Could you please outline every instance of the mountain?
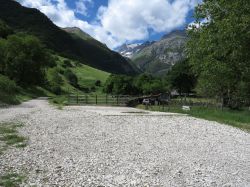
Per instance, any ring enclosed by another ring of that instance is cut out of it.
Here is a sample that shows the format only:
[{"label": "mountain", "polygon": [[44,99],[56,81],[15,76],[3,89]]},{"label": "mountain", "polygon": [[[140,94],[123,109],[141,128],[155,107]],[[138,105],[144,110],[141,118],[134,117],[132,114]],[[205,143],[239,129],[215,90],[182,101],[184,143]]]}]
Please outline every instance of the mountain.
[{"label": "mountain", "polygon": [[48,48],[62,56],[76,60],[80,61],[81,63],[86,64],[98,69],[106,71],[111,73],[124,74],[134,74],[136,73],[134,69],[130,63],[123,57],[118,53],[110,50],[106,46],[92,38],[88,35],[86,33],[80,36],[81,35],[74,34],[74,36],[53,24],[53,22],[37,9],[27,8],[22,6],[17,2],[13,0],[0,0],[0,18],[16,31],[21,32],[25,32],[37,36]]},{"label": "mountain", "polygon": [[159,41],[152,43],[152,44],[145,47],[141,50],[133,55],[131,59],[134,64],[144,72],[150,73],[156,75],[162,75],[166,73],[173,65],[182,60],[185,58],[185,45],[187,41],[187,36],[185,32],[186,31],[174,31],[162,37]]},{"label": "mountain", "polygon": [[103,48],[103,50],[107,50],[111,51],[110,50],[106,45],[95,39],[88,34],[81,30],[80,28],[76,27],[65,27],[67,28],[62,28],[62,30],[66,31],[68,33],[74,38],[78,39],[80,38],[85,41],[92,44],[97,46]]},{"label": "mountain", "polygon": [[120,53],[123,56],[127,58],[132,58],[135,54],[140,52],[141,50],[150,45],[154,43],[155,42],[151,42],[147,41],[147,42],[140,44],[124,44],[116,49],[116,51]]},{"label": "mountain", "polygon": [[91,36],[80,29],[81,28],[75,27],[65,27],[67,28],[63,28],[61,29],[73,35],[75,35],[83,39],[84,40],[94,40]]}]

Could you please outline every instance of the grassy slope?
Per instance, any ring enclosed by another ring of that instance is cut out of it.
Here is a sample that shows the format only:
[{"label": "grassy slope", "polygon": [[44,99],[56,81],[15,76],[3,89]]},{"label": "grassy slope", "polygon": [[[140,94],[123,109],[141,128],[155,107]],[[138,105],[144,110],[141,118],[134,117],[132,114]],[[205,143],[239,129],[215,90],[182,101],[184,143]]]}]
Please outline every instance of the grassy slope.
[{"label": "grassy slope", "polygon": [[[68,68],[70,69],[74,72],[78,79],[78,83],[80,86],[88,88],[95,87],[95,83],[98,79],[99,80],[102,82],[102,86],[105,83],[110,74],[106,72],[93,68],[89,66],[85,65],[72,61],[71,60],[72,67]],[[67,93],[71,93],[80,92],[81,94],[81,91],[75,88],[69,84],[65,77],[62,77],[64,81],[62,86],[63,90]],[[66,58],[59,57],[59,61],[57,63],[57,67],[64,71],[67,69],[62,66],[65,59]],[[96,91],[100,93],[102,91],[102,87],[96,87]]]},{"label": "grassy slope", "polygon": [[[106,81],[110,74],[106,72],[99,70],[93,68],[85,65],[83,65],[81,66],[76,68],[72,68],[73,71],[77,76],[79,80],[78,80],[80,85],[87,86],[85,87],[90,87],[95,85],[96,80],[100,80],[102,84],[103,85]],[[101,87],[98,87],[97,90],[99,92],[101,92]]]},{"label": "grassy slope", "polygon": [[[14,104],[18,104],[24,101],[26,101],[33,98],[46,96],[55,98],[59,104],[60,103],[65,102],[67,93],[79,93],[86,94],[69,84],[69,82],[63,74],[60,74],[63,80],[61,87],[63,91],[63,95],[59,96],[56,96],[52,93],[44,88],[39,87],[21,88],[19,87],[16,93],[12,95],[7,94],[2,90],[0,90],[0,106],[2,104],[1,103]],[[89,88],[93,87],[97,88],[96,89],[95,93],[101,94],[103,87],[95,87],[95,85],[96,80],[100,80],[102,84],[102,86],[110,74],[106,72],[93,68],[89,66],[85,65],[72,61],[71,60],[71,65],[72,63],[73,67],[67,67],[70,69],[75,73],[78,78],[78,84],[83,87]],[[67,69],[63,67],[63,61],[66,59],[58,56],[57,66],[60,70],[64,71]],[[50,77],[49,73],[47,76]]]},{"label": "grassy slope", "polygon": [[[226,109],[222,110],[213,108],[199,107],[193,107],[192,106],[191,111],[184,111],[179,107],[165,107],[163,110],[163,106],[150,106],[149,109],[150,110],[156,111],[171,112],[187,114],[191,116],[208,120],[212,121],[216,121],[220,123],[226,124],[239,128],[246,130],[250,132],[250,111],[248,110],[244,110],[238,111]],[[140,105],[139,108],[143,108],[144,109],[145,107]]]}]

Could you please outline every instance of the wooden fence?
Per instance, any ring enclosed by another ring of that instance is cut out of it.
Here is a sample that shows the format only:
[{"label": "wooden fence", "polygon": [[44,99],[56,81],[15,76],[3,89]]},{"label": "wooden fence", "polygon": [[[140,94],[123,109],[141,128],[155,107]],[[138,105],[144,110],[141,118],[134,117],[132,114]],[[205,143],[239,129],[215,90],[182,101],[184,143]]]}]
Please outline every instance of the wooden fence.
[{"label": "wooden fence", "polygon": [[124,106],[128,105],[129,102],[136,99],[136,97],[129,96],[125,95],[115,95],[117,96],[111,95],[84,95],[72,94],[68,96],[68,105],[101,105],[120,106]]}]

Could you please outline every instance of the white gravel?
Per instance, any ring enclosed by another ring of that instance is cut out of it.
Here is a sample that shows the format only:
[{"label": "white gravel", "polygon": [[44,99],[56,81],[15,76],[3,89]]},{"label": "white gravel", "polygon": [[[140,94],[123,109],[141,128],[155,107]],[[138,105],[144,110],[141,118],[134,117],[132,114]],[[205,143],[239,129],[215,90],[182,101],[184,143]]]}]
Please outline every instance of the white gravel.
[{"label": "white gravel", "polygon": [[200,186],[211,186],[226,187],[233,186],[245,187],[250,186],[250,134],[229,126],[181,115],[145,112],[136,109],[113,107],[65,107],[62,111],[52,107],[44,100],[33,100],[18,106],[0,110],[0,121],[23,121],[25,126],[20,129],[20,133],[29,138],[28,146],[23,149],[10,149],[0,156],[0,175],[10,170],[28,174],[27,185],[46,186],[154,186]]}]

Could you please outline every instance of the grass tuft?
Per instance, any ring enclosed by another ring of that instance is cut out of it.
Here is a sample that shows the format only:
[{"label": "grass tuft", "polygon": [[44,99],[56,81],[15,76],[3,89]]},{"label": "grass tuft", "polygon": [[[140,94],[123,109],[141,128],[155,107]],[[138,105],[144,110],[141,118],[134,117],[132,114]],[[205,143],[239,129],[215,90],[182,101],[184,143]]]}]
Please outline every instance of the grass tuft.
[{"label": "grass tuft", "polygon": [[8,148],[8,146],[14,146],[20,148],[25,147],[26,145],[26,138],[19,135],[18,134],[17,128],[22,127],[23,125],[19,123],[0,123],[0,154]]},{"label": "grass tuft", "polygon": [[0,186],[7,187],[16,187],[18,186],[25,181],[26,177],[20,175],[15,173],[10,173],[5,175],[4,175],[0,177]]}]

